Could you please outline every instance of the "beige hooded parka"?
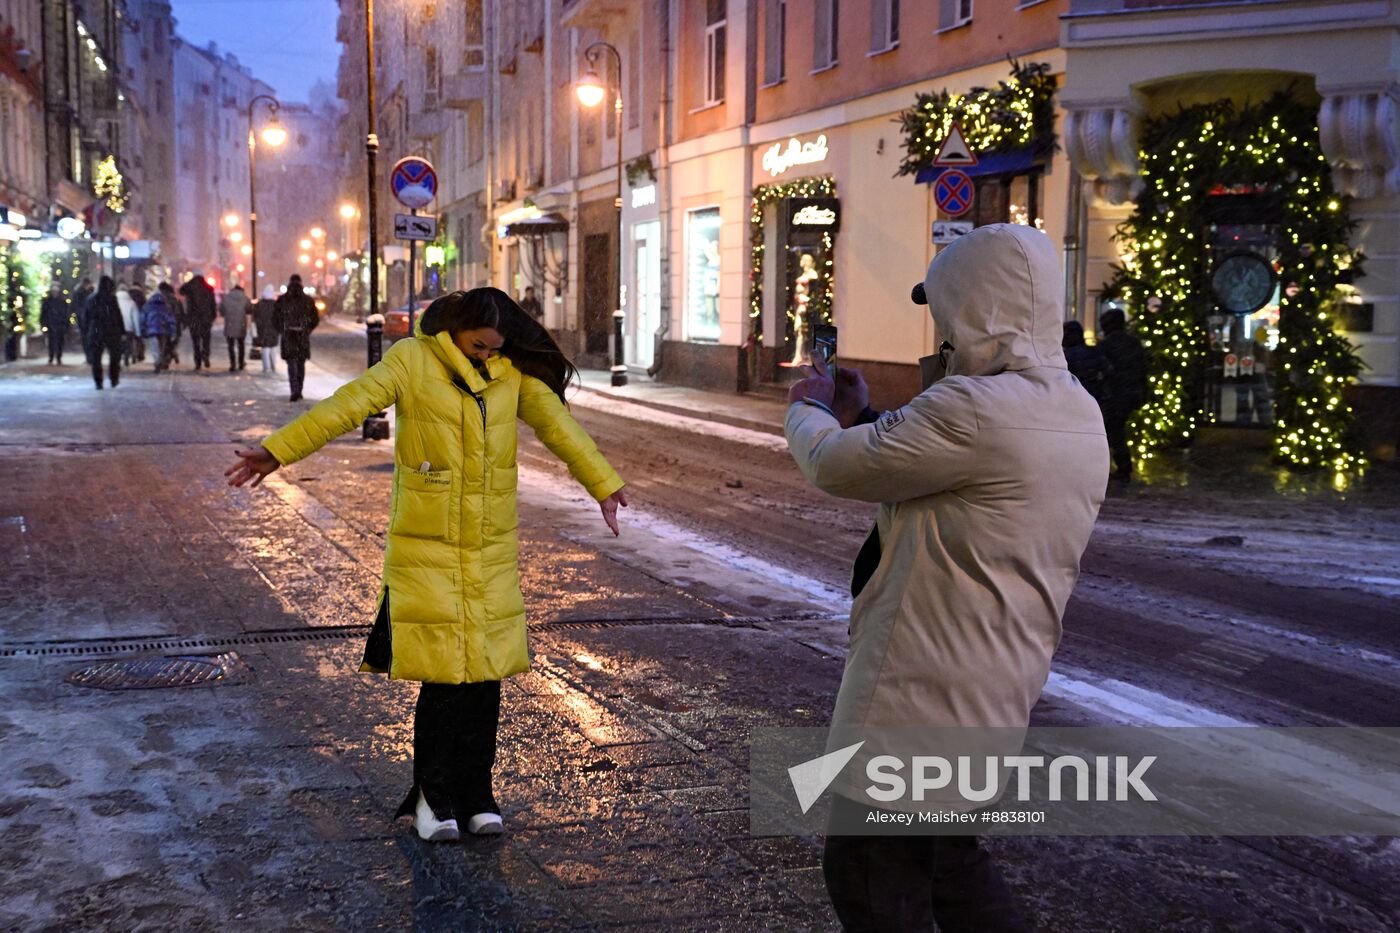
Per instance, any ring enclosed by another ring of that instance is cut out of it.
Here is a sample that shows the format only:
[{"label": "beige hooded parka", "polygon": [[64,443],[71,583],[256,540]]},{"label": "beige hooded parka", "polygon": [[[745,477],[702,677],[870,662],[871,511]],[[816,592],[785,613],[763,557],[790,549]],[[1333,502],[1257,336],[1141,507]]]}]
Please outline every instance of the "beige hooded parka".
[{"label": "beige hooded parka", "polygon": [[838,794],[863,802],[868,759],[900,750],[875,730],[973,726],[1024,727],[1048,677],[1065,607],[1106,488],[1109,459],[1103,423],[1094,400],[1069,373],[1061,350],[1063,281],[1054,247],[1044,234],[1024,225],[994,225],[976,229],[942,250],[929,267],[924,284],[938,341],[951,343],[947,376],[874,424],[842,429],[830,412],[803,402],[791,406],[784,425],[791,452],[808,480],[833,496],[881,503],[877,524],[883,549],[877,569],[852,606],[848,657],[834,712],[832,746],[868,739],[834,786]]}]

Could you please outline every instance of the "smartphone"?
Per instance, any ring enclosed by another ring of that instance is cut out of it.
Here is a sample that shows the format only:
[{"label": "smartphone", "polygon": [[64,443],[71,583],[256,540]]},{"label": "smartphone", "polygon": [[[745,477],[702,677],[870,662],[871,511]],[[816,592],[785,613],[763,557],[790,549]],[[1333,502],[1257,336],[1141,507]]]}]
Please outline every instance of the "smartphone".
[{"label": "smartphone", "polygon": [[837,368],[837,328],[832,325],[819,324],[814,326],[813,335],[813,358],[821,358],[825,362],[831,377],[835,379]]}]

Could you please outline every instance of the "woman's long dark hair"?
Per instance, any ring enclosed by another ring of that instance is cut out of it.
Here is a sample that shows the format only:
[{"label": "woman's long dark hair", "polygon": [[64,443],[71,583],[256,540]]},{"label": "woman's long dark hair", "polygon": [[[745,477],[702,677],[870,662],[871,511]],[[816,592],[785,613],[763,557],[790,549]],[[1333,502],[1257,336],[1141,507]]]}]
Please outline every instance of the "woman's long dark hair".
[{"label": "woman's long dark hair", "polygon": [[504,339],[500,352],[520,371],[543,382],[565,402],[565,388],[578,377],[577,370],[541,323],[522,309],[508,294],[494,287],[481,287],[467,291],[457,291],[434,300],[423,312],[420,327],[422,334],[433,335],[444,331],[452,335],[462,331],[487,327],[497,330]]}]

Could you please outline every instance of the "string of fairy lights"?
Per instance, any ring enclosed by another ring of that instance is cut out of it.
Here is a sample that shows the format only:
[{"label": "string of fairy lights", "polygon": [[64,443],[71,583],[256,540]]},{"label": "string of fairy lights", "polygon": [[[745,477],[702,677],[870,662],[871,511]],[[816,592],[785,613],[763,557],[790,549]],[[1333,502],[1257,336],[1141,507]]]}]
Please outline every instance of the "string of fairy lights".
[{"label": "string of fairy lights", "polygon": [[1215,306],[1211,290],[1212,248],[1204,234],[1211,222],[1210,203],[1213,192],[1245,190],[1279,207],[1278,254],[1274,267],[1280,282],[1279,337],[1275,358],[1275,418],[1272,446],[1276,460],[1295,469],[1326,469],[1340,477],[1363,470],[1367,463],[1355,435],[1355,413],[1344,396],[1363,366],[1351,342],[1336,328],[1341,289],[1358,271],[1363,256],[1350,245],[1349,199],[1334,190],[1329,167],[1320,145],[1315,108],[1280,93],[1260,103],[1239,107],[1227,100],[1195,105],[1147,122],[1143,128],[1141,157],[1143,184],[1133,214],[1117,229],[1123,262],[1104,294],[1139,310],[1135,325],[1151,359],[1149,400],[1130,423],[1132,445],[1140,459],[1189,440],[1212,417],[1193,390],[1200,380],[1208,339],[1205,319]]},{"label": "string of fairy lights", "polygon": [[953,123],[958,123],[969,146],[980,155],[1029,148],[1036,154],[1049,152],[1055,145],[1054,120],[1054,95],[1057,83],[1048,63],[1021,63],[1011,59],[1011,75],[993,88],[975,87],[962,94],[943,91],[917,94],[914,106],[900,113],[899,121],[904,137],[905,154],[897,175],[911,175],[932,164]]},{"label": "string of fairy lights", "polygon": [[[795,180],[791,182],[757,186],[752,190],[751,204],[750,306],[749,311],[751,332],[756,341],[762,342],[761,321],[763,301],[763,271],[766,252],[763,218],[767,205],[788,198],[836,197],[836,182],[830,175]],[[834,289],[834,240],[829,232],[822,235],[822,257],[819,268],[822,286],[812,291],[808,307],[813,323],[831,324]],[[788,307],[786,316],[790,322],[795,322],[796,308]]]}]

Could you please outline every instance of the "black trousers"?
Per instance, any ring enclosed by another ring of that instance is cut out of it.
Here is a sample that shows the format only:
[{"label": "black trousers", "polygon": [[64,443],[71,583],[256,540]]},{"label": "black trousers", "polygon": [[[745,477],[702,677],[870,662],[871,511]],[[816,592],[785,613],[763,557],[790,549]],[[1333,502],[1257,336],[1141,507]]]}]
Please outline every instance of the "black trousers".
[{"label": "black trousers", "polygon": [[206,367],[210,367],[211,328],[192,326],[190,330],[194,353],[196,370],[202,365]]},{"label": "black trousers", "polygon": [[119,384],[124,340],[121,336],[112,339],[100,342],[93,346],[90,356],[90,361],[94,378],[98,388],[102,388],[103,376],[103,369],[102,362],[104,351],[109,355],[109,374],[110,384],[114,387]]},{"label": "black trousers", "polygon": [[[827,836],[822,867],[832,904],[845,930],[857,933],[913,933],[919,931],[946,933],[1028,933],[1032,928],[1018,913],[1010,891],[976,836]],[[840,822],[860,818],[850,814],[867,812],[869,808],[838,796],[833,799],[833,811],[844,809]]]},{"label": "black trousers", "polygon": [[450,685],[423,683],[416,706],[414,726],[414,786],[400,811],[400,816],[412,813],[420,788],[437,817],[444,819],[451,815],[464,820],[482,812],[499,813],[492,789],[492,772],[495,762],[501,690],[500,681]]},{"label": "black trousers", "polygon": [[52,363],[61,363],[66,335],[65,331],[57,331],[50,329],[47,334],[48,342],[49,361]]},{"label": "black trousers", "polygon": [[244,368],[245,362],[245,338],[241,337],[237,338],[227,336],[226,340],[228,349],[230,368],[240,370]]},{"label": "black trousers", "polygon": [[305,374],[305,360],[299,359],[286,360],[291,395],[300,397],[303,390]]},{"label": "black trousers", "polygon": [[1112,458],[1114,473],[1123,479],[1130,476],[1133,468],[1132,457],[1126,434],[1126,423],[1133,413],[1134,409],[1123,405],[1116,404],[1110,401],[1102,409],[1107,438]]}]

